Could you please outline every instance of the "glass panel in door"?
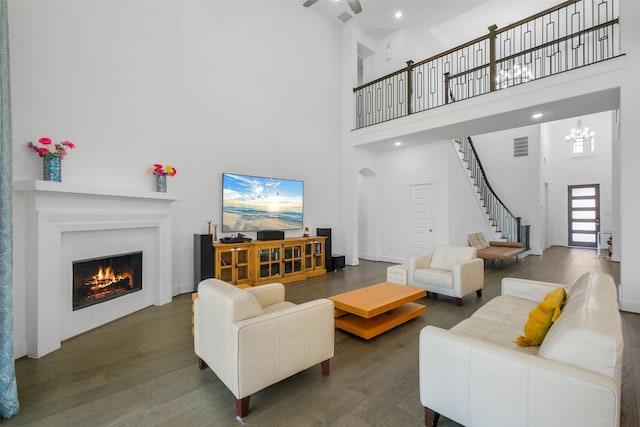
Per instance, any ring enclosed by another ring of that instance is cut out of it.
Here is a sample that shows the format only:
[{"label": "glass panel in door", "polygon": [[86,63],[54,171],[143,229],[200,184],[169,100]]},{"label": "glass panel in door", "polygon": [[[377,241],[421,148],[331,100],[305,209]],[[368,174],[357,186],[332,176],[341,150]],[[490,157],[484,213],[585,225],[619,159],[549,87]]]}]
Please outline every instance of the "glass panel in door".
[{"label": "glass panel in door", "polygon": [[568,186],[568,246],[596,248],[597,244],[597,235],[599,231],[599,184],[593,184],[589,185]]}]

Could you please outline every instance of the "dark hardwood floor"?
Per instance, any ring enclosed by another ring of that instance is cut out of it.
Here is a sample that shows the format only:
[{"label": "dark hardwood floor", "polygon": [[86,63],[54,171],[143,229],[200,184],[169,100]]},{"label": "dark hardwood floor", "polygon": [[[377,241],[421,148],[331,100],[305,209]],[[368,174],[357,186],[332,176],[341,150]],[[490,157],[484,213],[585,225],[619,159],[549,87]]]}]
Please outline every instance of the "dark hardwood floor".
[{"label": "dark hardwood floor", "polygon": [[[500,280],[507,276],[571,283],[584,272],[594,270],[609,272],[619,283],[619,264],[596,258],[594,251],[553,247],[541,256],[529,256],[517,263],[509,260],[502,269],[487,262],[485,270],[485,286],[482,298],[476,299],[475,294],[465,297],[463,307],[456,307],[449,297],[427,298],[420,301],[429,307],[426,314],[369,341],[335,330],[335,356],[331,362],[331,376],[323,377],[318,365],[253,395],[250,414],[242,420],[236,419],[233,396],[210,369],[201,370],[196,366],[191,331],[191,296],[187,294],[175,297],[170,305],[148,308],[64,342],[61,349],[39,359],[23,358],[15,362],[21,411],[16,417],[0,421],[2,425],[77,426],[350,426],[422,426],[424,413],[419,398],[418,371],[418,333],[427,324],[450,328],[500,292]],[[298,303],[386,280],[387,263],[362,261],[360,265],[302,282],[287,285],[287,299]],[[640,400],[640,314],[622,313],[625,340],[624,375],[622,398],[622,427],[639,426],[638,407]],[[454,422],[442,417],[439,426],[457,426]]]}]

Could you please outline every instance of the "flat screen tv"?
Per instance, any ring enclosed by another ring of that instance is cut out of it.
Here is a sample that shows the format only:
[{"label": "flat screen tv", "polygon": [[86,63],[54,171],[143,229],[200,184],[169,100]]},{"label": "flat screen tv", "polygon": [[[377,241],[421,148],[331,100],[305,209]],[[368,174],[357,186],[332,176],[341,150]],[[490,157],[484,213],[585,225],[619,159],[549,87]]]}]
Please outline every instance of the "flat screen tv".
[{"label": "flat screen tv", "polygon": [[222,206],[222,232],[236,232],[274,230],[294,230],[303,228],[303,213],[304,185],[303,181],[246,175],[223,173],[222,180],[223,195]]}]

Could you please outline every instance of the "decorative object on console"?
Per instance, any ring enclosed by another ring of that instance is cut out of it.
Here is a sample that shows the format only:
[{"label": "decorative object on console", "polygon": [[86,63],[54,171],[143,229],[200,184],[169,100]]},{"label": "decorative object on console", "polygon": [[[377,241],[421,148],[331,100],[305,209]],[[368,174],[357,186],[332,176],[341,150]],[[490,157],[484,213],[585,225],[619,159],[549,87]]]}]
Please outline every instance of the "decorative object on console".
[{"label": "decorative object on console", "polygon": [[67,150],[75,148],[75,144],[70,141],[64,141],[53,145],[53,151],[50,150],[52,142],[50,138],[42,137],[38,141],[41,146],[38,146],[29,141],[28,146],[34,150],[43,160],[43,180],[57,182],[61,182],[61,159],[66,156]]},{"label": "decorative object on console", "polygon": [[263,241],[274,240],[283,240],[284,238],[284,231],[278,230],[266,230],[262,231],[258,231],[257,234],[257,240]]},{"label": "decorative object on console", "polygon": [[308,226],[304,228],[304,232],[303,237],[309,237],[310,229]]},{"label": "decorative object on console", "polygon": [[175,176],[177,172],[175,168],[169,165],[155,164],[148,171],[148,173],[152,173],[156,177],[155,184],[155,191],[158,192],[163,192],[163,193],[167,191],[167,187],[166,176]]}]

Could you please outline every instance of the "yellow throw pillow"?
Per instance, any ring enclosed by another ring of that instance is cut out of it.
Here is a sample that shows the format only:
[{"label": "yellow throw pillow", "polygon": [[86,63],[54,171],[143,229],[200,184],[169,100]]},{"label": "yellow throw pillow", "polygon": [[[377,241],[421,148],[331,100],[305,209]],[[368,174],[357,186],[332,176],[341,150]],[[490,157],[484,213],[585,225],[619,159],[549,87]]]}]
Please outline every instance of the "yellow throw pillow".
[{"label": "yellow throw pillow", "polygon": [[558,288],[546,295],[542,302],[529,313],[528,319],[524,327],[524,336],[520,336],[516,339],[516,343],[520,346],[524,347],[529,346],[536,346],[541,344],[546,334],[552,323],[556,321],[561,312],[561,310],[566,298],[566,292],[564,288]]}]

